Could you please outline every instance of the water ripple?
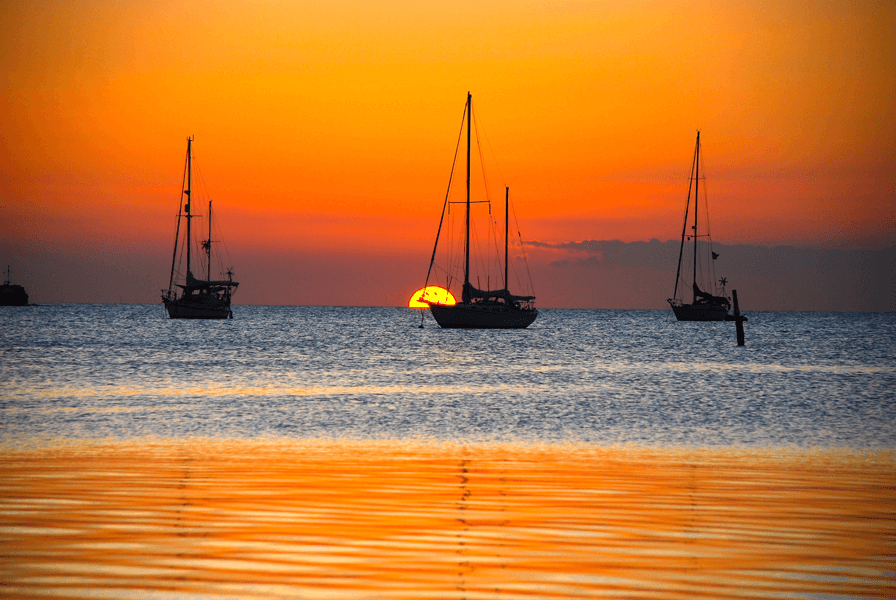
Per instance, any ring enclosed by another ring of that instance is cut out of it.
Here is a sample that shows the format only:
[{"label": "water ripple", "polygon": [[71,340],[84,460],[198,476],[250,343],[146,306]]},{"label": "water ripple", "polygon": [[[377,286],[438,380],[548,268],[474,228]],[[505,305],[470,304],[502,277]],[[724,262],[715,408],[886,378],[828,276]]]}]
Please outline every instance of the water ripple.
[{"label": "water ripple", "polygon": [[236,319],[214,323],[166,320],[159,305],[51,305],[0,310],[0,441],[59,438],[219,437],[228,439],[265,437],[381,439],[414,438],[478,441],[537,441],[662,446],[747,446],[892,448],[896,437],[896,318],[893,314],[751,312],[745,348],[735,346],[732,324],[677,323],[668,311],[545,310],[526,331],[448,331],[431,324],[418,330],[419,314],[406,308],[236,307]]},{"label": "water ripple", "polygon": [[6,449],[1,467],[0,584],[9,597],[204,598],[458,598],[647,597],[661,599],[766,597],[889,598],[896,589],[894,549],[896,488],[893,453],[873,453],[610,449],[584,446],[419,444],[341,440],[244,442],[186,440],[145,443],[70,444],[29,450]]}]

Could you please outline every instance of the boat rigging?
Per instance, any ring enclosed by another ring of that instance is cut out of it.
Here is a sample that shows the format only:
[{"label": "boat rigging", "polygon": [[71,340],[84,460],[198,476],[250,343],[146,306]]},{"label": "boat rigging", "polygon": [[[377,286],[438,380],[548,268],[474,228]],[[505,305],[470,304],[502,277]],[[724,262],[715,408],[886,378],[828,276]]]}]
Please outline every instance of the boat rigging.
[{"label": "boat rigging", "polygon": [[[673,298],[667,299],[678,321],[723,321],[728,319],[731,306],[730,301],[725,295],[726,278],[721,279],[721,296],[704,290],[713,288],[715,280],[714,262],[720,254],[713,253],[705,198],[706,194],[704,185],[704,211],[707,216],[703,235],[698,228],[698,203],[700,187],[700,152],[701,148],[700,135],[698,130],[688,189],[688,193]],[[692,303],[684,303],[685,288],[683,284],[691,256],[685,257],[686,244],[693,252],[691,276]],[[690,209],[693,190],[693,224],[688,232],[688,221]]]},{"label": "boat rigging", "polygon": [[[211,280],[211,265],[213,257],[212,220],[212,200],[208,205],[208,236],[200,245],[205,254],[205,280],[194,278],[192,260],[192,220],[200,215],[195,214],[192,185],[192,146],[193,138],[188,138],[184,180],[176,230],[174,249],[168,290],[162,290],[162,300],[170,319],[223,319],[232,318],[231,297],[239,283],[233,281],[232,268],[225,273],[228,279]],[[186,231],[183,249],[179,253],[180,233],[180,225],[183,218],[186,222]],[[179,270],[179,257],[186,262],[185,273]],[[180,288],[182,294],[178,297],[176,288]]]},{"label": "boat rigging", "polygon": [[[491,218],[491,203],[486,182],[486,200],[472,200],[471,195],[471,146],[474,124],[471,95],[468,91],[459,138],[439,226],[424,289],[428,286],[434,269],[439,242],[451,204],[461,203],[465,206],[463,232],[463,283],[461,291],[461,302],[449,305],[424,296],[420,300],[429,306],[434,319],[443,328],[483,329],[488,328],[525,328],[535,320],[538,314],[534,295],[514,295],[509,292],[509,188],[505,186],[505,207],[503,288],[490,290],[490,275],[485,267],[485,289],[480,289],[481,281],[478,276],[476,287],[471,283],[471,232],[475,229],[471,219],[472,204],[487,203],[489,208],[489,237],[495,221]],[[449,198],[457,160],[457,155],[465,124],[466,126],[466,196],[464,202],[452,202]],[[451,284],[459,279],[451,265],[453,256],[457,256],[450,240],[447,245],[448,267],[442,271],[446,277],[445,288],[450,289]],[[494,241],[498,244],[498,235],[496,230]],[[486,178],[483,170],[484,183]]]}]

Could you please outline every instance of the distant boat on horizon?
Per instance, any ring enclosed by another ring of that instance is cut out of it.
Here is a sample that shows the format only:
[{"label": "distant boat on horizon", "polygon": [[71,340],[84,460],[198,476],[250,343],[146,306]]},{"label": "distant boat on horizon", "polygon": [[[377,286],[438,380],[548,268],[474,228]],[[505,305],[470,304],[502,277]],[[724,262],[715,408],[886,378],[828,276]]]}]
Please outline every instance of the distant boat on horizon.
[{"label": "distant boat on horizon", "polygon": [[[207,239],[200,243],[205,255],[205,265],[199,264],[200,269],[204,266],[206,279],[198,279],[193,275],[191,259],[192,231],[191,222],[197,215],[192,210],[192,156],[191,151],[193,138],[188,138],[185,172],[185,182],[182,192],[177,224],[169,287],[167,290],[162,289],[162,300],[170,319],[232,319],[231,296],[239,284],[232,279],[232,268],[227,268],[227,280],[211,280],[212,246],[217,241],[212,239],[212,201],[209,200]],[[178,253],[181,218],[186,219],[186,237],[184,241],[185,249]],[[185,257],[185,269],[182,273],[178,261],[179,254],[182,261]],[[182,294],[178,297],[176,288],[180,288]]]},{"label": "distant boat on horizon", "polygon": [[[536,319],[538,312],[534,305],[535,296],[518,296],[510,293],[508,287],[508,232],[509,188],[505,188],[504,275],[504,287],[496,290],[479,290],[470,283],[470,165],[472,118],[472,97],[468,91],[465,109],[465,117],[467,132],[466,189],[466,215],[464,233],[464,279],[460,303],[446,304],[422,296],[421,301],[428,304],[433,317],[442,328],[476,329],[513,329],[526,328]],[[435,260],[442,223],[441,221],[427,277],[427,286]],[[449,202],[447,194],[442,215],[443,222]]]},{"label": "distant boat on horizon", "polygon": [[[705,206],[707,217],[703,235],[698,231],[698,200],[700,173],[700,132],[698,131],[688,190],[688,197],[685,214],[673,298],[667,299],[678,321],[722,321],[734,319],[727,313],[731,308],[730,300],[725,296],[726,278],[720,279],[721,295],[715,295],[703,290],[715,285],[714,261],[719,255],[713,251],[708,220],[708,210]],[[682,279],[683,261],[686,243],[692,243],[693,247],[693,258],[691,272],[692,303],[684,303],[684,285],[680,285]],[[693,225],[688,233],[688,219],[691,206],[691,193],[693,189]],[[705,238],[705,242],[699,243],[700,238]],[[705,289],[700,288],[701,283]]]},{"label": "distant boat on horizon", "polygon": [[23,286],[11,283],[11,267],[8,265],[6,272],[6,277],[4,282],[0,288],[0,306],[25,306],[29,304],[29,297]]}]

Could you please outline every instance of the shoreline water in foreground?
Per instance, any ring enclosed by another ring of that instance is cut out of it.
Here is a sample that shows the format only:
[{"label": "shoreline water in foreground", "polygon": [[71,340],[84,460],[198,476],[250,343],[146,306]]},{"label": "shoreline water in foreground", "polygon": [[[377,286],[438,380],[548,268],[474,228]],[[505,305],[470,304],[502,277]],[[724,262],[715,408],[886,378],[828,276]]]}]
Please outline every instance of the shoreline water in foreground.
[{"label": "shoreline water in foreground", "polygon": [[570,444],[476,444],[333,440],[137,440],[102,442],[41,443],[28,448],[4,447],[0,470],[2,535],[0,581],[7,597],[281,598],[285,597],[414,598],[627,597],[887,598],[896,590],[894,543],[896,536],[896,456],[893,451],[617,448]]}]

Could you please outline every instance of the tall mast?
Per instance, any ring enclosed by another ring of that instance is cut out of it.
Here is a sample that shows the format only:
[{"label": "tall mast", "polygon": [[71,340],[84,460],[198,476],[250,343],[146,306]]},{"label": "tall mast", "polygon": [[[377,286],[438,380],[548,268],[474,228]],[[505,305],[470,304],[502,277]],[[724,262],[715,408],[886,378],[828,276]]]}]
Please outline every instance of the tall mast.
[{"label": "tall mast", "polygon": [[505,187],[505,265],[504,276],[505,289],[509,290],[508,277],[508,246],[509,212],[509,187]]},{"label": "tall mast", "polygon": [[207,255],[207,281],[210,281],[210,277],[211,247],[212,242],[211,238],[212,232],[212,201],[210,198],[209,202],[208,225],[208,239],[205,244],[205,247]]},{"label": "tall mast", "polygon": [[465,277],[462,301],[466,302],[469,298],[469,276],[470,254],[470,172],[471,137],[472,121],[472,106],[471,93],[468,91],[467,104],[467,149],[466,172],[466,222],[465,245]]},{"label": "tall mast", "polygon": [[693,270],[693,283],[692,288],[694,296],[694,302],[696,302],[696,284],[697,262],[697,250],[698,240],[697,233],[699,186],[699,165],[700,133],[698,129],[697,136],[695,166],[695,190],[694,228],[694,247]]},{"label": "tall mast", "polygon": [[[183,207],[183,193],[185,189],[187,165],[189,158],[185,161],[182,189],[182,194],[179,205],[175,238],[172,256],[172,262],[169,283],[169,296],[173,292],[174,284],[177,253],[179,241],[179,237]],[[188,147],[187,156],[189,157],[189,142]]]},{"label": "tall mast", "polygon": [[187,161],[187,189],[184,191],[187,196],[186,212],[187,226],[187,235],[186,242],[187,248],[186,263],[187,273],[188,277],[192,276],[190,269],[191,264],[190,262],[191,256],[190,252],[191,240],[191,162],[191,146],[192,138],[188,138]]},{"label": "tall mast", "polygon": [[697,154],[698,146],[695,146],[695,152],[692,161],[692,168],[689,177],[689,183],[686,207],[683,225],[676,278],[673,296],[674,299],[678,299],[677,290],[679,284],[683,254],[684,243],[686,236],[687,223],[689,214],[689,207],[692,188],[694,181],[694,174],[695,164],[697,160]]}]

